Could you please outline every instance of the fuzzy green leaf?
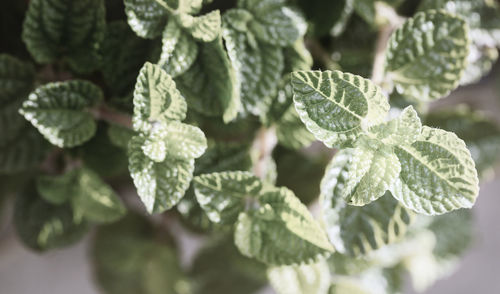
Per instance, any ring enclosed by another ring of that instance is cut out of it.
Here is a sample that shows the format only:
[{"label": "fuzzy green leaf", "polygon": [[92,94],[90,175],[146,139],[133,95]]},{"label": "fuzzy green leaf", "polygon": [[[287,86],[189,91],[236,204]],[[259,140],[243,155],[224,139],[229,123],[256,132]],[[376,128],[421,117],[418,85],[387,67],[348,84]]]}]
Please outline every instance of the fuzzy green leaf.
[{"label": "fuzzy green leaf", "polygon": [[469,51],[469,41],[467,24],[463,19],[441,11],[420,12],[403,24],[404,25],[393,33],[386,51],[386,62],[385,69],[387,76],[394,84],[399,93],[419,101],[428,101],[441,98],[457,87],[462,77],[467,64],[467,58]]},{"label": "fuzzy green leaf", "polygon": [[342,195],[350,179],[349,170],[354,153],[354,149],[345,149],[337,153],[327,168],[321,183],[321,198],[323,215],[328,234],[330,239],[338,251],[354,256],[364,254],[401,239],[406,232],[407,227],[413,220],[413,213],[399,204],[388,192],[376,201],[362,207],[349,206],[343,199]]},{"label": "fuzzy green leaf", "polygon": [[167,19],[167,11],[155,0],[124,0],[125,10],[129,24],[133,31],[139,36],[145,38],[154,38],[160,35],[165,27]]},{"label": "fuzzy green leaf", "polygon": [[394,150],[401,164],[401,171],[399,177],[394,183],[391,189],[392,195],[406,207],[422,214],[432,215],[441,214],[460,208],[471,208],[476,200],[479,190],[477,172],[469,151],[466,147],[465,143],[454,134],[446,131],[427,127],[423,127],[422,132],[415,142],[410,145],[395,146]]},{"label": "fuzzy green leaf", "polygon": [[140,72],[136,84],[134,94],[134,109],[133,124],[136,131],[146,132],[150,131],[154,123],[163,123],[172,120],[182,120],[186,117],[187,105],[185,99],[176,88],[175,83],[169,75],[163,70],[159,66],[146,62]]},{"label": "fuzzy green leaf", "polygon": [[129,170],[140,197],[146,208],[149,213],[160,213],[171,208],[178,203],[185,193],[188,188],[193,175],[194,167],[194,159],[188,160],[165,159],[163,162],[155,162],[145,155],[142,148],[146,139],[141,136],[134,136],[129,143]]},{"label": "fuzzy green leaf", "polygon": [[162,52],[158,64],[169,74],[173,77],[177,77],[187,71],[194,63],[198,54],[198,46],[192,36],[182,29],[176,21],[172,19],[168,23],[162,35]]},{"label": "fuzzy green leaf", "polygon": [[397,157],[394,153],[391,147],[383,145],[376,141],[362,138],[356,142],[349,165],[347,167],[348,177],[341,195],[348,204],[358,206],[362,206],[374,201],[383,196],[398,176],[401,169],[400,163]]},{"label": "fuzzy green leaf", "polygon": [[328,265],[325,260],[320,260],[319,262],[311,264],[295,265],[290,266],[272,267],[267,270],[267,275],[274,290],[279,294],[327,294],[330,287],[330,273]]},{"label": "fuzzy green leaf", "polygon": [[231,224],[236,221],[240,212],[244,211],[247,199],[256,198],[262,189],[262,183],[260,179],[248,172],[234,171],[226,172],[206,174],[201,175],[194,178],[194,188],[196,197],[198,202],[205,211],[210,220],[217,223],[227,223]]},{"label": "fuzzy green leaf", "polygon": [[223,29],[223,35],[230,59],[237,74],[241,96],[241,100],[244,111],[256,115],[260,115],[266,113],[268,108],[271,103],[271,98],[277,93],[277,86],[281,78],[284,67],[284,58],[282,50],[278,47],[265,44],[256,41],[251,33],[240,32],[230,24],[239,20],[233,20],[240,15],[231,11],[224,15],[224,19],[225,25]]},{"label": "fuzzy green leaf", "polygon": [[24,102],[20,112],[25,118],[33,124],[46,139],[54,145],[61,147],[72,147],[80,145],[89,140],[96,133],[96,123],[91,113],[86,110],[95,105],[103,99],[103,93],[98,87],[88,81],[80,80],[71,80],[73,81],[51,83],[40,87],[30,94],[28,100]]},{"label": "fuzzy green leaf", "polygon": [[291,45],[304,34],[307,28],[306,23],[298,13],[285,5],[287,0],[239,0],[238,7],[247,10],[252,14],[253,18],[249,21],[248,26],[252,33],[261,41],[271,45],[284,47]]},{"label": "fuzzy green leaf", "polygon": [[314,134],[317,139],[322,141],[328,146],[350,146],[365,128],[383,121],[389,110],[389,105],[380,88],[368,80],[358,76],[338,71],[299,71],[292,74],[295,107],[306,127]]},{"label": "fuzzy green leaf", "polygon": [[258,200],[261,206],[256,210],[251,210],[240,214],[235,231],[235,242],[241,253],[249,257],[253,257],[262,262],[273,265],[288,265],[300,263],[308,263],[322,255],[327,255],[334,250],[321,226],[313,219],[309,211],[291,191],[285,188],[275,188],[262,194]]},{"label": "fuzzy green leaf", "polygon": [[35,187],[29,187],[17,197],[14,210],[14,223],[17,234],[25,245],[37,251],[43,251],[70,245],[80,240],[87,231],[88,227],[86,223],[76,220],[69,205],[53,205],[43,200],[37,193]]},{"label": "fuzzy green leaf", "polygon": [[218,37],[212,42],[200,44],[200,52],[196,61],[190,69],[177,79],[178,88],[185,97],[190,107],[199,112],[209,116],[222,116],[225,123],[235,119],[241,106],[240,100],[239,85],[236,77],[236,73],[223,46],[221,37]]},{"label": "fuzzy green leaf", "polygon": [[201,16],[194,17],[190,15],[186,14],[181,14],[179,17],[179,23],[185,30],[191,34],[194,39],[204,42],[210,42],[214,40],[220,34],[221,30],[221,18],[219,10],[215,10]]},{"label": "fuzzy green leaf", "polygon": [[377,139],[381,141],[383,144],[390,145],[410,144],[414,142],[420,134],[421,132],[422,125],[417,113],[412,106],[409,106],[403,110],[398,117],[382,124],[374,126],[369,129],[369,132],[374,133]]},{"label": "fuzzy green leaf", "polygon": [[155,125],[152,130],[150,135],[146,140],[142,148],[145,155],[157,162],[162,162],[167,158],[185,160],[195,159],[201,156],[205,151],[207,147],[207,142],[204,133],[197,127],[182,123],[180,122],[173,121],[162,124]]},{"label": "fuzzy green leaf", "polygon": [[22,38],[31,54],[38,63],[51,63],[60,58],[66,58],[73,69],[79,72],[88,72],[93,70],[99,63],[98,49],[105,33],[105,6],[103,0],[82,0],[75,2],[71,0],[32,0],[24,21]]}]

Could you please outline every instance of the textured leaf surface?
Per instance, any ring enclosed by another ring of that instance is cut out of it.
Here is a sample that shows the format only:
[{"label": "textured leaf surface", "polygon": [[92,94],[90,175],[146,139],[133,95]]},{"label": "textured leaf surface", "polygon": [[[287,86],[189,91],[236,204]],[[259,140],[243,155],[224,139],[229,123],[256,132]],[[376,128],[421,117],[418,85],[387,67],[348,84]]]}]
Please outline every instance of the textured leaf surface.
[{"label": "textured leaf surface", "polygon": [[253,19],[248,23],[248,27],[256,37],[258,39],[266,43],[277,46],[287,46],[291,45],[300,37],[305,33],[307,27],[305,22],[299,14],[285,5],[286,0],[240,0],[237,7],[245,9],[253,15]]},{"label": "textured leaf surface", "polygon": [[71,207],[68,205],[52,205],[42,199],[37,193],[35,187],[29,187],[17,197],[14,210],[14,223],[17,234],[25,245],[34,250],[43,251],[70,245],[81,239],[86,232],[88,227],[86,223],[75,220]]},{"label": "textured leaf surface", "polygon": [[128,22],[133,31],[139,36],[145,38],[154,38],[160,35],[165,27],[167,18],[167,11],[155,0],[124,0],[125,8],[125,12],[127,16]]},{"label": "textured leaf surface", "polygon": [[444,12],[433,11],[419,12],[412,18],[405,22],[402,27],[395,31],[390,39],[386,54],[386,71],[389,78],[393,81],[397,91],[418,101],[427,101],[441,98],[457,87],[466,67],[469,48],[468,27],[463,19]]},{"label": "textured leaf surface", "polygon": [[412,106],[409,106],[403,110],[398,117],[382,124],[371,127],[368,131],[375,134],[376,138],[384,144],[389,145],[410,144],[414,142],[420,134],[421,132],[422,125],[417,113]]},{"label": "textured leaf surface", "polygon": [[146,140],[142,148],[144,152],[148,157],[157,162],[162,162],[167,158],[185,160],[190,160],[200,157],[205,151],[207,147],[207,142],[204,133],[197,127],[179,122],[173,121],[163,124],[154,126],[149,136]]},{"label": "textured leaf surface", "polygon": [[258,200],[261,206],[258,210],[253,210],[240,214],[235,231],[235,243],[242,254],[251,257],[268,264],[277,265],[287,265],[299,263],[308,263],[322,255],[328,254],[334,250],[325,233],[306,208],[291,191],[285,188],[275,188],[261,195]]},{"label": "textured leaf surface", "polygon": [[162,52],[158,64],[169,74],[173,77],[179,76],[188,70],[194,63],[198,54],[198,46],[192,36],[182,29],[176,21],[172,19],[168,23],[162,35]]},{"label": "textured leaf surface", "polygon": [[221,18],[220,13],[217,9],[201,16],[194,17],[190,15],[186,14],[181,14],[179,19],[181,26],[185,29],[197,40],[205,42],[210,42],[214,40],[220,33],[221,29]]},{"label": "textured leaf surface", "polygon": [[143,153],[142,147],[146,138],[139,136],[134,136],[129,143],[129,170],[140,197],[146,208],[149,213],[160,213],[171,208],[180,201],[188,188],[193,175],[194,167],[194,159],[185,161],[183,160],[167,159],[159,163],[152,160]]},{"label": "textured leaf surface", "polygon": [[389,111],[389,105],[380,88],[368,80],[358,76],[338,71],[299,71],[292,74],[295,107],[306,127],[314,134],[317,139],[322,141],[328,146],[342,146],[351,144],[357,138],[364,128],[382,122]]},{"label": "textured leaf surface", "polygon": [[176,88],[175,83],[169,75],[158,66],[150,63],[146,62],[139,74],[135,88],[134,95],[134,111],[133,122],[135,131],[149,132],[155,122],[160,123],[167,122],[171,120],[182,120],[186,117],[187,105],[185,99]]},{"label": "textured leaf surface", "polygon": [[57,146],[62,147],[73,147],[81,144],[88,140],[95,134],[96,128],[96,124],[92,116],[86,109],[93,106],[103,99],[103,93],[98,87],[88,81],[80,80],[73,80],[71,81],[50,83],[40,87],[30,94],[28,100],[24,102],[20,112],[27,120],[31,122],[48,141]]},{"label": "textured leaf surface", "polygon": [[260,179],[248,172],[234,171],[226,172],[206,174],[201,175],[194,178],[194,188],[196,197],[198,202],[207,214],[211,221],[218,223],[234,223],[237,219],[240,212],[244,211],[247,199],[257,198],[262,188],[262,183]]},{"label": "textured leaf surface", "polygon": [[61,57],[66,57],[74,70],[81,72],[92,71],[99,62],[98,49],[105,33],[105,6],[103,0],[83,0],[75,2],[71,0],[32,0],[24,21],[22,38],[31,54],[38,63],[50,63]]},{"label": "textured leaf surface", "polygon": [[407,146],[403,145],[393,148],[401,164],[401,170],[399,178],[395,181],[391,189],[392,195],[406,207],[422,214],[432,215],[441,214],[460,208],[470,208],[474,204],[479,192],[477,172],[469,151],[466,147],[464,142],[454,134],[446,131],[423,126],[421,135],[415,142]]},{"label": "textured leaf surface", "polygon": [[399,240],[406,232],[406,228],[413,220],[413,213],[399,204],[388,192],[376,201],[362,207],[349,206],[343,199],[342,195],[350,178],[349,173],[350,162],[354,155],[354,149],[345,149],[337,153],[327,168],[321,183],[321,198],[323,215],[328,234],[337,251],[354,256],[358,256]]},{"label": "textured leaf surface", "polygon": [[284,68],[284,59],[282,50],[278,47],[267,45],[256,41],[253,35],[237,31],[230,23],[238,21],[233,19],[239,16],[234,13],[227,13],[224,17],[225,26],[223,29],[223,34],[230,59],[235,69],[240,86],[241,100],[244,111],[256,115],[265,113],[271,102],[270,98],[276,94],[278,84],[281,78],[282,72]]},{"label": "textured leaf surface", "polygon": [[267,270],[267,274],[271,284],[275,291],[279,294],[327,294],[330,287],[330,272],[327,264],[324,260],[320,260],[319,262],[311,264],[295,265],[290,266],[272,267]]},{"label": "textured leaf surface", "polygon": [[348,167],[347,165],[348,178],[343,189],[342,196],[348,204],[358,206],[363,206],[383,196],[398,176],[401,169],[400,163],[392,148],[382,145],[376,141],[362,138],[356,142]]},{"label": "textured leaf surface", "polygon": [[197,60],[189,70],[177,79],[178,87],[181,92],[185,97],[190,107],[199,112],[209,116],[222,116],[225,123],[235,119],[241,106],[240,100],[239,85],[236,77],[236,73],[223,46],[221,37],[219,37],[212,42],[200,44],[200,51]]}]

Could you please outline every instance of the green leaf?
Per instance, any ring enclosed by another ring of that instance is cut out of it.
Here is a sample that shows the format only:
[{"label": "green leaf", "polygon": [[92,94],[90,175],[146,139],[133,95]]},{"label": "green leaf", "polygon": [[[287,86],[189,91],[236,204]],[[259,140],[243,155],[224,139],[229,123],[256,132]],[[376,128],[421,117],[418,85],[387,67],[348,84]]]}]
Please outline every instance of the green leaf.
[{"label": "green leaf", "polygon": [[133,91],[138,72],[148,58],[151,50],[151,46],[149,42],[136,36],[126,23],[122,21],[114,21],[107,25],[105,37],[101,46],[102,58],[102,65],[101,69],[105,83],[110,89],[113,95],[122,96],[126,96]]},{"label": "green leaf", "polygon": [[7,174],[20,172],[34,168],[42,161],[46,154],[48,144],[38,132],[29,126],[20,130],[18,135],[10,141],[3,145],[0,143],[0,174]]},{"label": "green leaf", "polygon": [[240,214],[235,231],[235,243],[242,254],[249,257],[253,257],[262,262],[273,265],[288,265],[300,263],[308,263],[323,255],[327,255],[334,251],[325,233],[320,226],[312,217],[306,207],[295,197],[291,191],[285,188],[275,188],[262,194],[258,200],[261,206],[256,210],[251,210]]},{"label": "green leaf", "polygon": [[142,147],[143,153],[156,162],[162,162],[166,158],[184,160],[188,160],[200,157],[205,151],[207,147],[207,142],[204,133],[197,127],[182,123],[180,122],[173,121],[162,124],[155,125],[151,131],[151,133]]},{"label": "green leaf", "polygon": [[205,174],[195,177],[193,181],[195,193],[198,202],[205,211],[210,220],[217,223],[227,223],[231,224],[236,221],[240,212],[244,211],[247,201],[258,196],[262,188],[262,183],[260,179],[249,172],[233,171],[226,172]]},{"label": "green leaf", "polygon": [[276,125],[276,133],[279,143],[286,147],[294,149],[298,149],[309,146],[315,139],[313,134],[307,130],[305,126],[302,122],[293,104],[288,109],[283,115]]},{"label": "green leaf", "polygon": [[417,113],[412,106],[408,106],[400,113],[398,117],[382,124],[374,126],[369,129],[369,132],[375,134],[376,138],[386,145],[407,145],[413,143],[417,139],[421,132],[422,125]]},{"label": "green leaf", "polygon": [[187,105],[185,100],[177,89],[175,83],[169,75],[158,66],[150,63],[146,62],[140,72],[136,84],[134,94],[134,111],[133,122],[135,131],[146,132],[150,131],[154,123],[163,123],[172,120],[184,120],[186,115]]},{"label": "green leaf", "polygon": [[131,215],[121,221],[111,225],[99,226],[91,249],[94,272],[98,284],[107,294],[156,294],[160,293],[167,294],[175,294],[180,293],[178,290],[186,287],[183,274],[177,256],[177,252],[168,238],[172,238],[167,232],[155,230],[147,220],[135,215]]},{"label": "green leaf", "polygon": [[484,177],[493,172],[494,167],[500,158],[500,128],[496,122],[477,111],[473,111],[463,105],[454,109],[431,112],[426,118],[426,124],[449,131],[453,132],[459,137],[463,139],[473,158],[480,177]]},{"label": "green leaf", "polygon": [[127,149],[128,148],[128,144],[130,140],[136,133],[132,130],[128,128],[118,125],[114,124],[110,124],[107,131],[110,140],[112,144],[123,149]]},{"label": "green leaf", "polygon": [[187,71],[192,66],[195,61],[199,51],[198,46],[192,36],[182,29],[178,23],[173,19],[170,19],[162,35],[162,52],[158,64],[169,74],[173,77],[177,77]]},{"label": "green leaf", "polygon": [[338,71],[299,71],[292,74],[292,81],[295,106],[299,115],[306,126],[315,136],[319,140],[329,147],[336,146],[348,146],[368,127],[382,122],[389,111],[389,105],[380,88],[368,80],[358,76]]},{"label": "green leaf", "polygon": [[193,175],[194,167],[194,159],[188,160],[165,159],[165,161],[158,163],[148,158],[143,152],[142,147],[144,144],[145,138],[141,136],[134,136],[129,143],[129,170],[140,197],[146,208],[149,213],[160,213],[171,208],[178,203],[185,193],[188,188]]},{"label": "green leaf", "polygon": [[222,43],[222,38],[218,37],[213,42],[200,44],[200,53],[196,61],[190,69],[177,79],[178,88],[185,97],[190,107],[199,112],[209,116],[222,116],[225,123],[235,119],[240,108],[240,96],[236,74]]},{"label": "green leaf", "polygon": [[243,143],[230,143],[214,141],[208,141],[208,147],[205,153],[201,157],[196,160],[195,173],[196,175],[216,172],[229,171],[249,171],[252,166],[252,159],[250,154],[251,144]]},{"label": "green leaf", "polygon": [[270,267],[267,271],[267,275],[274,290],[279,294],[327,294],[330,286],[330,273],[328,265],[325,260],[320,260],[319,262],[311,264],[295,265],[290,266]]},{"label": "green leaf", "polygon": [[60,58],[66,58],[73,70],[80,72],[91,72],[99,63],[98,49],[105,33],[105,6],[103,0],[83,0],[76,2],[69,0],[34,0],[30,2],[23,26],[22,38],[32,56],[39,63],[51,63]]},{"label": "green leaf", "polygon": [[460,208],[471,208],[476,200],[479,190],[477,172],[469,151],[466,147],[465,143],[454,134],[446,131],[427,127],[423,127],[422,132],[418,139],[410,145],[395,146],[394,150],[401,164],[401,171],[399,177],[393,184],[391,192],[404,206],[419,213],[430,215],[442,214]]},{"label": "green leaf", "polygon": [[300,70],[310,70],[313,64],[313,59],[310,53],[306,48],[305,43],[303,39],[299,39],[292,45],[288,47],[284,48],[285,64],[285,72],[290,72]]},{"label": "green leaf", "polygon": [[191,34],[193,38],[199,41],[206,42],[210,42],[214,40],[220,34],[221,30],[221,18],[219,10],[214,10],[204,15],[195,17],[187,14],[183,14],[179,15],[179,22],[182,27]]},{"label": "green leaf", "polygon": [[386,62],[385,69],[387,78],[391,80],[400,94],[410,97],[418,101],[428,101],[438,99],[446,95],[457,87],[467,65],[467,57],[469,53],[469,42],[467,24],[463,19],[441,11],[418,12],[414,17],[405,22],[402,27],[395,31],[391,37],[386,52]]},{"label": "green leaf", "polygon": [[400,173],[401,167],[398,157],[394,153],[391,147],[384,145],[377,141],[366,139],[362,136],[356,143],[352,153],[350,161],[347,167],[348,178],[343,187],[342,196],[349,205],[363,206],[383,196]]},{"label": "green leaf", "polygon": [[[179,0],[178,2],[178,6],[177,10],[182,13],[184,13],[195,14],[199,12],[202,7],[204,1],[202,0]],[[161,1],[167,1],[165,0],[158,0]]]},{"label": "green leaf", "polygon": [[244,8],[252,14],[253,18],[249,21],[248,26],[257,39],[270,45],[286,47],[293,44],[298,39],[305,34],[307,27],[306,23],[296,11],[286,6],[286,0],[240,0],[238,3],[238,8]]},{"label": "green leaf", "polygon": [[139,36],[145,38],[154,38],[160,35],[165,27],[167,20],[167,11],[155,0],[124,0],[125,10],[129,24],[133,31]]},{"label": "green leaf", "polygon": [[355,152],[353,149],[345,149],[337,153],[326,169],[321,185],[321,199],[323,216],[329,237],[337,250],[342,253],[357,256],[369,253],[370,251],[378,249],[387,244],[393,243],[399,240],[405,235],[407,228],[412,222],[414,218],[412,212],[403,207],[387,192],[381,198],[362,207],[357,207],[349,205],[343,200],[342,195],[350,179],[349,169]]},{"label": "green leaf", "polygon": [[468,65],[464,73],[460,82],[460,85],[466,85],[475,83],[479,82],[482,77],[488,74],[491,70],[493,66],[498,59],[498,50],[495,48],[490,48],[486,47],[482,48],[479,48],[471,44],[470,48],[470,52],[468,58]]},{"label": "green leaf", "polygon": [[284,67],[284,59],[282,50],[278,47],[273,46],[258,42],[254,38],[250,33],[239,32],[230,24],[239,20],[233,20],[240,15],[232,10],[224,15],[224,22],[223,35],[228,53],[230,59],[236,72],[240,90],[242,106],[244,111],[251,114],[258,115],[266,113],[271,103],[271,98],[277,93],[277,86],[281,78]]},{"label": "green leaf", "polygon": [[27,120],[31,122],[48,141],[54,145],[61,147],[72,147],[80,145],[87,141],[95,134],[96,128],[96,123],[92,115],[88,110],[90,107],[94,106],[103,99],[103,93],[99,88],[90,82],[82,80],[73,80],[71,81],[50,83],[40,87],[30,94],[28,100],[24,102],[20,112]]},{"label": "green leaf", "polygon": [[297,4],[305,15],[308,22],[308,33],[316,37],[320,37],[331,34],[333,36],[337,36],[342,33],[353,12],[353,0],[324,1],[322,0],[298,0]]},{"label": "green leaf", "polygon": [[40,176],[37,180],[37,188],[41,196],[47,201],[53,204],[61,204],[70,201],[73,211],[75,220],[84,219],[88,221],[99,223],[113,222],[125,215],[126,210],[116,193],[104,182],[100,178],[96,173],[87,168],[79,168],[58,176],[52,176],[46,175]]},{"label": "green leaf", "polygon": [[85,222],[77,222],[69,205],[52,205],[42,199],[37,193],[35,188],[31,186],[17,197],[14,210],[14,223],[17,234],[25,245],[34,250],[42,251],[71,245],[81,239],[87,231],[88,227]]}]

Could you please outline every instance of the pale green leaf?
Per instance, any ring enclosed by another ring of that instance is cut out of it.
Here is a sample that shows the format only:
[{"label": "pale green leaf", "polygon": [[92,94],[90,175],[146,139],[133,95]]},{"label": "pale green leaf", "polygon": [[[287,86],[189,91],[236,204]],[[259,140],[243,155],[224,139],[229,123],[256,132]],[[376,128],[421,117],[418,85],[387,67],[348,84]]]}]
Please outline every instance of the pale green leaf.
[{"label": "pale green leaf", "polygon": [[264,44],[256,41],[250,33],[239,32],[230,25],[233,21],[232,18],[236,17],[234,13],[224,15],[224,19],[225,25],[223,29],[223,35],[231,62],[237,74],[237,78],[240,84],[241,101],[244,111],[256,115],[265,114],[271,103],[271,98],[277,93],[277,86],[281,78],[284,67],[284,59],[282,50],[278,47]]},{"label": "pale green leaf", "polygon": [[469,53],[469,41],[467,24],[463,19],[444,12],[431,10],[417,13],[414,17],[405,22],[402,27],[395,31],[391,37],[386,52],[386,61],[385,70],[387,76],[394,84],[399,93],[419,101],[428,101],[438,99],[446,95],[457,87],[462,77],[467,64],[467,57]]},{"label": "pale green leaf", "polygon": [[217,223],[234,223],[237,219],[240,212],[244,211],[247,201],[257,198],[262,188],[262,181],[254,175],[248,172],[234,171],[206,174],[201,175],[194,178],[194,188],[196,197],[198,202],[205,211],[210,220]]},{"label": "pale green leaf", "polygon": [[186,117],[187,105],[185,99],[176,88],[175,83],[169,75],[163,70],[159,66],[146,62],[140,72],[136,84],[134,94],[134,109],[133,124],[136,131],[146,132],[150,131],[154,123],[163,123],[172,120],[182,120]]},{"label": "pale green leaf", "polygon": [[171,19],[166,26],[162,36],[162,52],[158,64],[169,74],[173,77],[177,77],[187,71],[194,63],[198,54],[198,46],[192,36],[187,32],[183,30],[175,20]]},{"label": "pale green leaf", "polygon": [[412,144],[417,138],[421,132],[422,125],[417,113],[412,106],[408,106],[400,113],[398,117],[379,125],[374,126],[369,129],[369,132],[375,134],[376,138],[384,144],[389,145]]},{"label": "pale green leaf", "polygon": [[139,36],[145,38],[154,38],[160,35],[164,29],[167,21],[167,11],[155,0],[124,0],[125,10],[128,22],[133,31]]},{"label": "pale green leaf", "polygon": [[316,263],[310,264],[296,265],[275,267],[271,267],[266,271],[271,284],[275,291],[279,294],[327,294],[330,287],[330,273],[328,265],[325,260],[321,260]]},{"label": "pale green leaf", "polygon": [[143,152],[142,147],[146,138],[139,136],[134,136],[129,143],[129,170],[140,197],[146,208],[149,213],[160,213],[171,208],[178,203],[183,196],[188,188],[193,175],[194,167],[194,159],[188,160],[179,160],[167,158],[165,161],[158,163],[148,158]]},{"label": "pale green leaf", "polygon": [[366,254],[383,246],[400,240],[406,232],[407,226],[411,224],[414,218],[413,213],[400,205],[388,192],[376,201],[362,207],[348,205],[342,198],[343,191],[350,179],[349,170],[354,153],[354,149],[345,149],[337,153],[327,168],[321,183],[321,199],[323,216],[329,237],[336,249],[340,252],[354,256]]},{"label": "pale green leaf", "polygon": [[342,192],[342,196],[349,205],[363,206],[382,197],[399,175],[401,168],[400,162],[390,146],[385,146],[378,141],[366,139],[362,136],[356,143],[349,163],[347,167],[348,177]]},{"label": "pale green leaf", "polygon": [[477,172],[469,151],[466,147],[465,143],[454,134],[446,131],[427,127],[423,127],[422,132],[415,142],[410,145],[395,146],[394,150],[401,164],[401,171],[399,177],[393,184],[391,191],[394,197],[406,207],[422,214],[432,215],[441,214],[460,208],[471,208],[476,200],[479,190]]},{"label": "pale green leaf", "polygon": [[190,160],[200,157],[205,151],[207,147],[207,142],[204,133],[197,127],[179,122],[173,121],[155,125],[151,131],[150,135],[146,139],[142,149],[148,157],[157,162],[161,162],[165,160],[165,158],[185,160]]},{"label": "pale green leaf", "polygon": [[92,115],[88,110],[90,107],[94,106],[103,99],[103,94],[100,88],[90,82],[82,80],[70,80],[72,81],[50,83],[40,87],[30,94],[28,100],[24,102],[20,112],[25,118],[33,124],[46,139],[54,145],[61,147],[72,147],[80,145],[89,140],[96,133],[96,123]]},{"label": "pale green leaf", "polygon": [[273,265],[286,265],[302,263],[309,263],[323,255],[327,255],[334,250],[321,226],[315,221],[308,210],[292,192],[285,188],[274,188],[262,194],[259,198],[260,208],[256,210],[251,210],[240,214],[235,231],[235,242],[241,253],[249,257],[253,257],[262,262]]},{"label": "pale green leaf", "polygon": [[[184,13],[195,14],[199,12],[202,7],[203,3],[203,0],[174,0],[178,2],[178,6],[177,10],[182,13]],[[165,0],[158,0],[161,1],[167,1]]]},{"label": "pale green leaf", "polygon": [[208,116],[222,116],[225,123],[235,119],[241,106],[240,98],[239,85],[236,77],[236,73],[223,46],[222,37],[218,37],[212,42],[200,44],[200,50],[197,60],[190,69],[177,79],[178,88],[188,101],[189,107]]},{"label": "pale green leaf", "polygon": [[328,146],[348,146],[368,127],[384,121],[389,109],[389,105],[380,88],[370,81],[359,76],[337,71],[299,71],[292,74],[295,107],[306,127],[314,134],[317,139],[322,141]]},{"label": "pale green leaf", "polygon": [[93,70],[99,63],[98,49],[105,33],[105,5],[103,0],[82,0],[75,2],[71,0],[34,0],[30,2],[23,26],[22,38],[32,56],[38,63],[51,63],[60,58],[66,58],[73,70],[80,72],[88,72]]},{"label": "pale green leaf", "polygon": [[204,15],[194,17],[190,15],[186,14],[181,14],[179,17],[179,23],[185,30],[191,34],[194,39],[204,42],[210,42],[214,40],[220,34],[221,30],[221,18],[219,10],[215,10],[208,13]]},{"label": "pale green leaf", "polygon": [[302,17],[294,10],[286,6],[286,0],[240,0],[238,3],[238,8],[242,8],[248,11],[252,14],[253,18],[249,21],[248,26],[257,39],[271,45],[284,47],[291,45],[305,33],[307,26]]},{"label": "pale green leaf", "polygon": [[53,205],[43,200],[37,193],[36,189],[30,186],[16,198],[14,210],[14,225],[17,233],[22,242],[31,249],[39,251],[43,251],[71,245],[81,239],[88,229],[87,223],[77,221],[74,216],[70,205]]}]

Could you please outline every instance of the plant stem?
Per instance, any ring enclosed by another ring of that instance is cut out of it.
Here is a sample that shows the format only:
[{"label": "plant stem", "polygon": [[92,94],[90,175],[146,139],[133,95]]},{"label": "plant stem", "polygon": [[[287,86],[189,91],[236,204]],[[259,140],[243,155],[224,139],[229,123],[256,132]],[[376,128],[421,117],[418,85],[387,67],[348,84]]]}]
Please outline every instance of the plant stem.
[{"label": "plant stem", "polygon": [[272,155],[272,152],[277,143],[277,138],[275,130],[275,127],[266,128],[262,127],[258,132],[255,140],[253,145],[254,149],[258,150],[258,157],[253,169],[255,175],[263,179],[266,177],[267,171],[267,163],[270,159]]},{"label": "plant stem", "polygon": [[111,108],[106,105],[102,104],[98,108],[91,110],[91,111],[96,119],[104,120],[105,121],[115,124],[123,126],[128,128],[132,128],[132,120],[131,116],[125,113],[121,112],[118,111]]}]

